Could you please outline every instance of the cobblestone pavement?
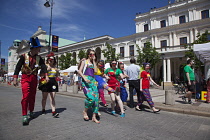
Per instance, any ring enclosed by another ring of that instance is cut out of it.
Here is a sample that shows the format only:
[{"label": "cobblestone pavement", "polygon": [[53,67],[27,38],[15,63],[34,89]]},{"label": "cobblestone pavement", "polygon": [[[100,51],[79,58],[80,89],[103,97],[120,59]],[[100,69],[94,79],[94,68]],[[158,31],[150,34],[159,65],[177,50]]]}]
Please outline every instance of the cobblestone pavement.
[{"label": "cobblestone pavement", "polygon": [[61,140],[65,139],[80,140],[90,140],[88,139],[97,140],[127,140],[131,139],[134,140],[145,139],[149,140],[153,139],[162,140],[177,140],[181,139],[186,140],[210,140],[210,118],[182,114],[172,113],[162,111],[158,114],[154,114],[148,109],[145,111],[136,111],[133,109],[128,108],[126,111],[126,117],[124,118],[116,117],[110,114],[110,110],[102,107],[100,108],[102,116],[100,118],[101,124],[96,124],[91,121],[87,122],[83,120],[82,113],[84,105],[84,99],[60,95],[56,96],[57,111],[61,114],[59,118],[52,118],[49,102],[49,98],[46,107],[48,113],[45,115],[41,115],[41,92],[37,92],[36,103],[35,108],[36,118],[32,120],[28,126],[22,126],[21,121],[21,106],[20,102],[21,98],[21,89],[12,87],[2,86],[0,85],[0,134],[0,140],[23,140],[27,139],[34,140],[45,140],[52,139]]}]

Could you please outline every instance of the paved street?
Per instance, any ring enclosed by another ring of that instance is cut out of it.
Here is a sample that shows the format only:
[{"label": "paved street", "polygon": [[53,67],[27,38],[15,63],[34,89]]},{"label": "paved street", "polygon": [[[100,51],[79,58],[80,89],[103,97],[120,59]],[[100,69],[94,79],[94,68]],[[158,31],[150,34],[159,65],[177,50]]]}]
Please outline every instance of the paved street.
[{"label": "paved street", "polygon": [[0,85],[0,134],[0,140],[17,140],[34,139],[38,140],[53,139],[61,140],[65,139],[80,140],[87,140],[92,139],[103,140],[119,140],[117,139],[125,140],[130,139],[135,140],[144,139],[175,140],[182,139],[186,140],[190,139],[201,140],[210,140],[210,118],[173,113],[171,113],[162,111],[158,114],[151,113],[150,110],[138,112],[133,109],[128,108],[125,118],[116,117],[109,114],[109,109],[108,111],[104,108],[100,108],[102,116],[100,118],[101,124],[96,124],[91,121],[87,122],[83,120],[82,114],[83,106],[83,99],[60,95],[56,96],[57,109],[60,114],[60,118],[51,118],[49,99],[48,100],[46,109],[48,113],[45,115],[41,115],[41,92],[37,92],[36,104],[35,108],[36,118],[32,120],[28,126],[22,126],[21,121],[21,106],[20,102],[21,98],[21,89],[19,88],[4,86]]}]

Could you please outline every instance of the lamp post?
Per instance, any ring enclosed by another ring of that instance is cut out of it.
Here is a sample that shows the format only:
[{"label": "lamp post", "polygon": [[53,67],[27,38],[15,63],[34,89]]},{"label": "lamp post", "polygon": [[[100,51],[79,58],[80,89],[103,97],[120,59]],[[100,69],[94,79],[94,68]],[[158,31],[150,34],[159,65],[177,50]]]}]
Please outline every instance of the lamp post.
[{"label": "lamp post", "polygon": [[[49,42],[48,40],[49,44],[48,49],[48,54],[49,54],[51,50],[51,45],[50,47],[51,43],[51,36],[52,22],[52,14],[53,4],[53,0],[47,0],[45,4],[44,5],[46,8],[51,7],[51,11],[50,20],[50,24],[49,37]],[[50,3],[51,1],[51,5]]]},{"label": "lamp post", "polygon": [[162,58],[163,65],[162,68],[162,72],[163,84],[163,91],[164,89],[164,58],[165,54],[163,53],[161,54]]}]

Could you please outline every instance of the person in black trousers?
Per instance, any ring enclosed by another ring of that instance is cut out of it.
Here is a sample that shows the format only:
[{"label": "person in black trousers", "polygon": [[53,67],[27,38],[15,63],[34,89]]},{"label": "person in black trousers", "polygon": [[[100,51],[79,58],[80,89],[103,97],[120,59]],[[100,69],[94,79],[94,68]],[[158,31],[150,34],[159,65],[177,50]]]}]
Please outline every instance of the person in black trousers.
[{"label": "person in black trousers", "polygon": [[133,93],[134,87],[137,93],[137,98],[138,102],[136,108],[136,110],[140,111],[141,110],[139,105],[140,101],[140,94],[141,96],[140,87],[140,78],[139,80],[140,67],[137,65],[135,65],[136,60],[133,58],[131,58],[130,61],[131,64],[129,65],[125,71],[129,78],[128,77],[129,89],[130,96],[129,94],[130,102],[129,104],[130,108],[134,108],[134,104]]}]

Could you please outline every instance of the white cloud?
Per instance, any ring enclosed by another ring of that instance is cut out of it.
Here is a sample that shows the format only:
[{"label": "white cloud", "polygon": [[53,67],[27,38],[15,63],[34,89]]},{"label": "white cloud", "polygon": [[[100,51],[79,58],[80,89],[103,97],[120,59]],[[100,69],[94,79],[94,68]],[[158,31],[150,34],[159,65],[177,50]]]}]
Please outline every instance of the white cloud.
[{"label": "white cloud", "polygon": [[0,24],[0,26],[1,26],[12,29],[22,31],[27,32],[31,34],[32,32],[28,30],[20,28],[10,26],[2,24]]},{"label": "white cloud", "polygon": [[[82,4],[80,3],[76,0],[61,1],[55,0],[53,2],[53,18],[67,18],[67,19],[72,17],[73,15],[79,11],[81,11],[86,10],[84,11],[90,10]],[[43,18],[49,18],[50,16],[50,7],[46,8],[44,5],[45,1],[41,0],[37,0],[35,4],[35,6],[36,12],[35,12],[38,17]]]},{"label": "white cloud", "polygon": [[84,28],[79,25],[71,24],[54,24],[53,27],[52,31],[54,35],[55,34],[59,34],[60,37],[74,41],[81,41],[83,39],[82,35],[84,34],[85,30]]}]

